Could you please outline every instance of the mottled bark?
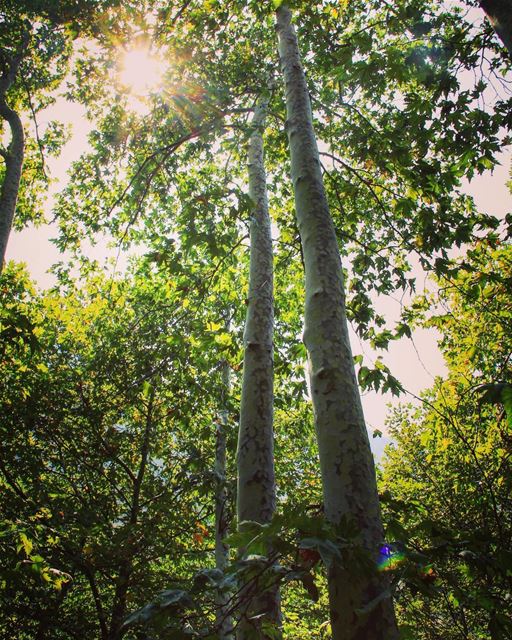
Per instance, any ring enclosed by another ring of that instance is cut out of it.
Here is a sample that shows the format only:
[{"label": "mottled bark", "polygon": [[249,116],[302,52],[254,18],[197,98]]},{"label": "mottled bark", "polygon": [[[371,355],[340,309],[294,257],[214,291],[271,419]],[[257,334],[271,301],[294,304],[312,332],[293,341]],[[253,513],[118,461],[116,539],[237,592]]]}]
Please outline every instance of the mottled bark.
[{"label": "mottled bark", "polygon": [[[238,467],[237,510],[238,522],[251,521],[266,523],[272,519],[275,507],[275,487],[273,445],[273,259],[271,229],[268,207],[262,133],[267,109],[267,100],[263,99],[258,104],[254,115],[248,153],[249,194],[253,204],[250,226],[250,268],[246,323],[244,337],[244,362],[237,461]],[[261,582],[255,581],[244,591],[237,624],[237,638],[256,637],[267,638],[261,627],[269,623],[279,626],[279,597],[277,588],[264,589]]]},{"label": "mottled bark", "polygon": [[479,4],[486,14],[493,28],[507,49],[512,62],[512,0],[480,0]]},{"label": "mottled bark", "polygon": [[[216,429],[215,475],[216,479],[215,508],[215,554],[216,568],[223,572],[227,569],[229,562],[229,547],[224,541],[229,532],[228,505],[228,493],[226,485],[226,439],[228,424],[228,416],[227,403],[230,387],[230,379],[229,366],[227,362],[222,363],[222,386],[221,409]],[[224,593],[216,593],[216,623],[219,640],[232,640],[232,619],[228,612],[229,595]]]},{"label": "mottled bark", "polygon": [[[354,522],[360,532],[361,544],[376,561],[383,538],[374,466],[358,390],[348,332],[343,277],[338,244],[324,189],[316,140],[313,128],[310,100],[290,10],[285,4],[276,11],[280,59],[285,82],[287,113],[287,126],[297,220],[303,250],[305,271],[305,302],[304,341],[308,352],[312,399],[319,450],[326,518],[337,526],[344,518]],[[385,579],[375,571],[367,574],[348,559],[342,564],[336,564],[328,570],[331,624],[334,640],[386,640],[398,637],[392,604]]]},{"label": "mottled bark", "polygon": [[24,156],[24,134],[22,122],[17,112],[7,104],[7,92],[15,80],[22,59],[29,40],[29,35],[26,33],[19,51],[8,63],[6,69],[0,78],[0,115],[9,125],[11,133],[11,139],[8,148],[2,150],[1,154],[5,163],[5,170],[2,184],[0,190],[0,273],[2,272],[7,245],[12,227],[18,195]]}]

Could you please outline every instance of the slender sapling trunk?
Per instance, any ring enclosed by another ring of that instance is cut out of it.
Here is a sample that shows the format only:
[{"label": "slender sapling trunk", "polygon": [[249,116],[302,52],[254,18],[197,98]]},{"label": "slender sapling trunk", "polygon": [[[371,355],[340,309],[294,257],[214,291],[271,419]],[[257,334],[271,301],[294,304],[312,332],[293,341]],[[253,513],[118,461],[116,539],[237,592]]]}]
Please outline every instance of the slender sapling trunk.
[{"label": "slender sapling trunk", "polygon": [[[222,384],[221,409],[216,429],[215,473],[216,479],[215,508],[215,552],[216,568],[224,573],[229,563],[229,547],[224,541],[229,532],[228,505],[228,493],[226,485],[226,440],[228,424],[228,414],[227,403],[230,387],[230,374],[229,365],[226,361],[222,363]],[[228,594],[218,592],[216,596],[216,624],[219,640],[232,640],[232,619],[229,613]]]}]

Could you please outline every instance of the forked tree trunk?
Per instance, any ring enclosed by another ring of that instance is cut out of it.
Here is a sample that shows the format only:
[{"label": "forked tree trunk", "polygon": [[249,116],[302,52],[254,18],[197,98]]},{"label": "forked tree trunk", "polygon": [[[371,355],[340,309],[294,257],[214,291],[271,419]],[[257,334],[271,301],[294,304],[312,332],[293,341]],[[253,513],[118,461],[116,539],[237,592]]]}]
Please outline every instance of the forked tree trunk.
[{"label": "forked tree trunk", "polygon": [[[253,206],[250,228],[250,268],[248,302],[244,339],[244,362],[237,461],[238,465],[237,513],[239,523],[246,521],[266,523],[272,519],[275,507],[275,484],[273,450],[273,261],[271,229],[268,207],[262,136],[268,103],[266,98],[258,103],[254,114],[248,152],[249,191]],[[268,637],[263,629],[268,625],[279,626],[279,597],[277,588],[265,589],[261,582],[254,581],[244,590],[237,623],[237,640]]]},{"label": "forked tree trunk", "polygon": [[512,62],[512,0],[480,0],[479,4],[486,14],[493,28],[507,49]]},{"label": "forked tree trunk", "polygon": [[[216,568],[223,572],[227,569],[229,562],[229,547],[224,541],[229,532],[228,503],[228,493],[226,485],[226,439],[228,424],[228,413],[227,404],[230,387],[230,372],[228,362],[222,362],[222,382],[221,405],[216,431],[215,471],[216,481],[215,504],[215,552]],[[216,596],[216,624],[219,640],[232,640],[232,620],[229,614],[229,594],[218,592]]]},{"label": "forked tree trunk", "polygon": [[[296,212],[305,264],[305,302],[304,341],[308,352],[312,399],[319,450],[326,518],[336,526],[347,519],[357,526],[364,547],[376,561],[383,538],[374,465],[363,415],[349,339],[341,261],[334,227],[324,189],[308,91],[290,11],[286,4],[277,8],[277,27],[281,65],[285,83],[287,112],[287,126]],[[392,604],[385,579],[375,571],[368,573],[360,570],[354,559],[348,557],[328,569],[331,626],[333,640],[390,640],[398,637]]]}]

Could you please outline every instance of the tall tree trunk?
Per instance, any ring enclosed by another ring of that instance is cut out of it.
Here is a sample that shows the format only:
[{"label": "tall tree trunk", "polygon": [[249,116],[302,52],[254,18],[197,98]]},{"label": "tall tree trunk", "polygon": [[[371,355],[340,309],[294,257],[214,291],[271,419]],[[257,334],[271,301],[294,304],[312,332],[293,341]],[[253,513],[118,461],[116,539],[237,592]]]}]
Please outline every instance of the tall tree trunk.
[{"label": "tall tree trunk", "polygon": [[[222,386],[221,409],[216,429],[215,471],[216,479],[215,508],[215,552],[216,568],[224,573],[229,563],[229,547],[224,541],[229,531],[228,508],[228,493],[226,485],[226,437],[228,425],[228,414],[227,403],[230,387],[230,372],[228,362],[222,362]],[[219,640],[232,640],[232,620],[228,612],[229,608],[228,604],[229,596],[223,593],[216,593],[216,623]]]},{"label": "tall tree trunk", "polygon": [[[319,450],[326,518],[337,526],[346,519],[356,523],[363,546],[376,561],[383,538],[374,466],[359,395],[349,339],[341,261],[334,227],[324,189],[308,91],[290,11],[285,4],[277,9],[277,28],[281,63],[286,89],[287,125],[296,211],[304,258],[305,272],[305,302],[304,341],[308,352],[312,399]],[[348,557],[346,562],[333,564],[328,570],[331,626],[334,640],[386,640],[398,637],[392,604],[385,579],[375,571],[371,573],[360,571]]]},{"label": "tall tree trunk", "polygon": [[512,0],[480,0],[479,4],[486,14],[493,28],[507,49],[512,62]]},{"label": "tall tree trunk", "polygon": [[6,100],[8,91],[15,79],[23,56],[29,41],[29,34],[25,34],[19,52],[8,62],[8,66],[0,78],[0,115],[9,125],[11,133],[11,140],[7,149],[1,149],[1,155],[5,163],[5,171],[0,191],[0,273],[2,272],[5,258],[6,249],[13,222],[18,194],[24,157],[24,134],[22,122],[16,111],[10,108]]},{"label": "tall tree trunk", "polygon": [[[244,362],[237,461],[238,467],[237,510],[238,522],[251,521],[266,523],[271,520],[275,509],[275,484],[273,450],[273,258],[271,228],[268,206],[262,135],[268,106],[268,98],[259,101],[254,114],[248,152],[249,193],[253,206],[250,228],[250,268],[248,301],[244,340]],[[267,624],[279,626],[279,597],[277,587],[266,589],[256,581],[251,583],[243,593],[243,602],[239,610],[240,618],[237,625],[237,639],[242,640],[248,637],[267,638],[263,629]]]}]

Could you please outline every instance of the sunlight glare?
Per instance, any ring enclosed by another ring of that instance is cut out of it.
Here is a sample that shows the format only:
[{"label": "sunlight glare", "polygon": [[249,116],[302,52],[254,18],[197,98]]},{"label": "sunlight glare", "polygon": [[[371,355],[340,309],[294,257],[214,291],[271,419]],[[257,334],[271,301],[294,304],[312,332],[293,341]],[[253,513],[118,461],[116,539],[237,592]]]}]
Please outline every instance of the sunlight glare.
[{"label": "sunlight glare", "polygon": [[142,97],[158,88],[162,82],[165,65],[161,59],[147,48],[137,48],[125,52],[121,59],[119,79],[124,84],[133,96]]}]

